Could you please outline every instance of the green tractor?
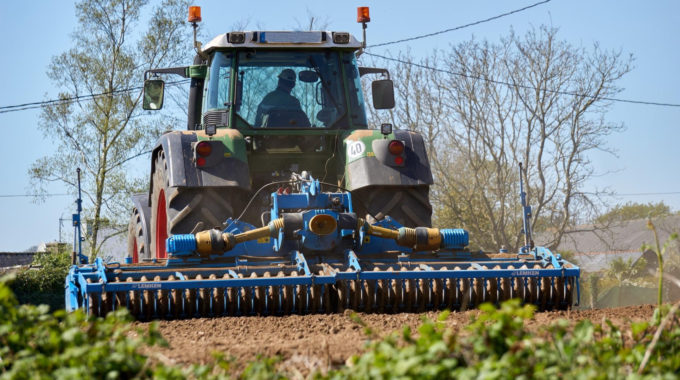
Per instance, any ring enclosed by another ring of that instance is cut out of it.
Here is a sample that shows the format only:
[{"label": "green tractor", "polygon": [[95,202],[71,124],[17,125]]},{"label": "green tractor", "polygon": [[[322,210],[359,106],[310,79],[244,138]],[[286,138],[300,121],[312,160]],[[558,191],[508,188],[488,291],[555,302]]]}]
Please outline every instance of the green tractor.
[{"label": "green tractor", "polygon": [[[160,137],[152,151],[150,193],[135,195],[133,212],[129,227],[128,253],[133,262],[167,259],[166,240],[169,236],[223,226],[228,218],[238,219],[256,226],[267,224],[271,191],[287,192],[290,176],[304,171],[320,180],[325,189],[351,191],[354,208],[359,216],[375,221],[388,216],[406,227],[430,226],[432,211],[428,196],[433,180],[422,136],[409,131],[393,130],[391,124],[382,124],[378,130],[368,125],[361,78],[368,74],[377,78],[371,83],[373,108],[388,109],[394,107],[393,84],[386,69],[359,67],[356,60],[365,45],[346,32],[314,31],[307,32],[255,31],[237,31],[220,35],[203,46],[196,41],[197,54],[191,66],[148,70],[145,74],[143,107],[147,110],[162,109],[165,84],[161,76],[173,74],[190,79],[187,130],[167,132]],[[200,15],[190,20],[196,30]]]}]

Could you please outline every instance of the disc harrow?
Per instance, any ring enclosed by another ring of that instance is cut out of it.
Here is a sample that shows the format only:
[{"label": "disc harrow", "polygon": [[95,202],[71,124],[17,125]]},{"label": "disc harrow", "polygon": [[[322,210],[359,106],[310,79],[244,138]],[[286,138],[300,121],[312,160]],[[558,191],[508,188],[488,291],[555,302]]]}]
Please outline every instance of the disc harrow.
[{"label": "disc harrow", "polygon": [[387,217],[380,222],[368,223],[352,212],[350,193],[322,193],[317,180],[302,181],[300,193],[288,194],[272,193],[271,223],[259,228],[239,221],[229,220],[224,231],[214,229],[191,234],[171,236],[167,241],[168,260],[139,264],[106,264],[99,258],[92,264],[72,267],[66,281],[66,307],[71,310],[80,308],[100,317],[111,311],[126,308],[139,320],[232,316],[337,313],[349,310],[371,313],[421,312],[427,310],[468,310],[486,302],[496,305],[514,297],[541,310],[562,310],[570,308],[579,298],[579,268],[543,247],[524,246],[517,254],[500,253],[494,254],[472,253],[465,248],[468,244],[468,232],[460,229],[405,228]]},{"label": "disc harrow", "polygon": [[226,316],[277,315],[343,312],[347,309],[370,313],[422,312],[428,310],[444,310],[465,311],[486,302],[496,305],[511,298],[519,298],[524,303],[536,305],[539,310],[566,310],[574,303],[574,292],[578,290],[576,267],[558,269],[527,260],[490,259],[495,263],[459,262],[448,266],[443,263],[424,263],[412,262],[399,265],[368,263],[358,270],[341,265],[324,263],[311,266],[311,272],[298,271],[296,267],[281,265],[277,267],[198,268],[180,271],[119,265],[107,265],[98,260],[89,272],[82,267],[78,275],[85,279],[84,292],[73,295],[72,299],[78,301],[71,308],[84,306],[92,315],[102,316],[113,310],[126,308],[140,320]]}]

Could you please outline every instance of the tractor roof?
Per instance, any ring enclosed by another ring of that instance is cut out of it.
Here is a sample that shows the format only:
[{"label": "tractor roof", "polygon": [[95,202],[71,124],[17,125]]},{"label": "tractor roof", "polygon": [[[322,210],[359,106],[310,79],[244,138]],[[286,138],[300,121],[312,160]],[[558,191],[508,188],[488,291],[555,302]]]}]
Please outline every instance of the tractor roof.
[{"label": "tractor roof", "polygon": [[221,48],[239,48],[241,47],[266,49],[271,48],[338,48],[351,49],[355,50],[361,48],[361,43],[350,34],[345,32],[317,31],[304,32],[292,31],[247,31],[245,32],[232,32],[219,35],[203,46],[203,51],[208,52]]}]

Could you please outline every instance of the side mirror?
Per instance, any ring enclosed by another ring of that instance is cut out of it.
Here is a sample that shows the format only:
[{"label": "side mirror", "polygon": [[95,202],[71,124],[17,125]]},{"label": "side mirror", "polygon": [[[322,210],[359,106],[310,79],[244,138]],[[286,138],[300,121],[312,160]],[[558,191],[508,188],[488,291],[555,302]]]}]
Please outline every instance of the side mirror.
[{"label": "side mirror", "polygon": [[299,72],[298,77],[301,82],[309,83],[313,83],[317,82],[319,78],[316,72],[314,71],[308,70],[304,70]]},{"label": "side mirror", "polygon": [[164,82],[161,80],[146,80],[144,83],[143,106],[142,104],[144,110],[157,110],[161,109],[163,105],[164,91]]},{"label": "side mirror", "polygon": [[372,87],[373,105],[375,109],[390,109],[394,108],[395,104],[393,82],[389,78],[384,80],[377,80],[372,82]]}]

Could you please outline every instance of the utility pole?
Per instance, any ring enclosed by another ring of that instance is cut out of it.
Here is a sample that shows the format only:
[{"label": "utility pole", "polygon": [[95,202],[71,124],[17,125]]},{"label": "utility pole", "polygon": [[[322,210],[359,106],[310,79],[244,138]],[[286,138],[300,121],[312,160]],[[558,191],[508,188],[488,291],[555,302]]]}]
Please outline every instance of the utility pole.
[{"label": "utility pole", "polygon": [[59,238],[58,242],[60,245],[63,241],[62,236],[62,229],[63,223],[64,221],[68,221],[71,219],[67,218],[63,218],[63,214],[61,214],[59,220]]}]

